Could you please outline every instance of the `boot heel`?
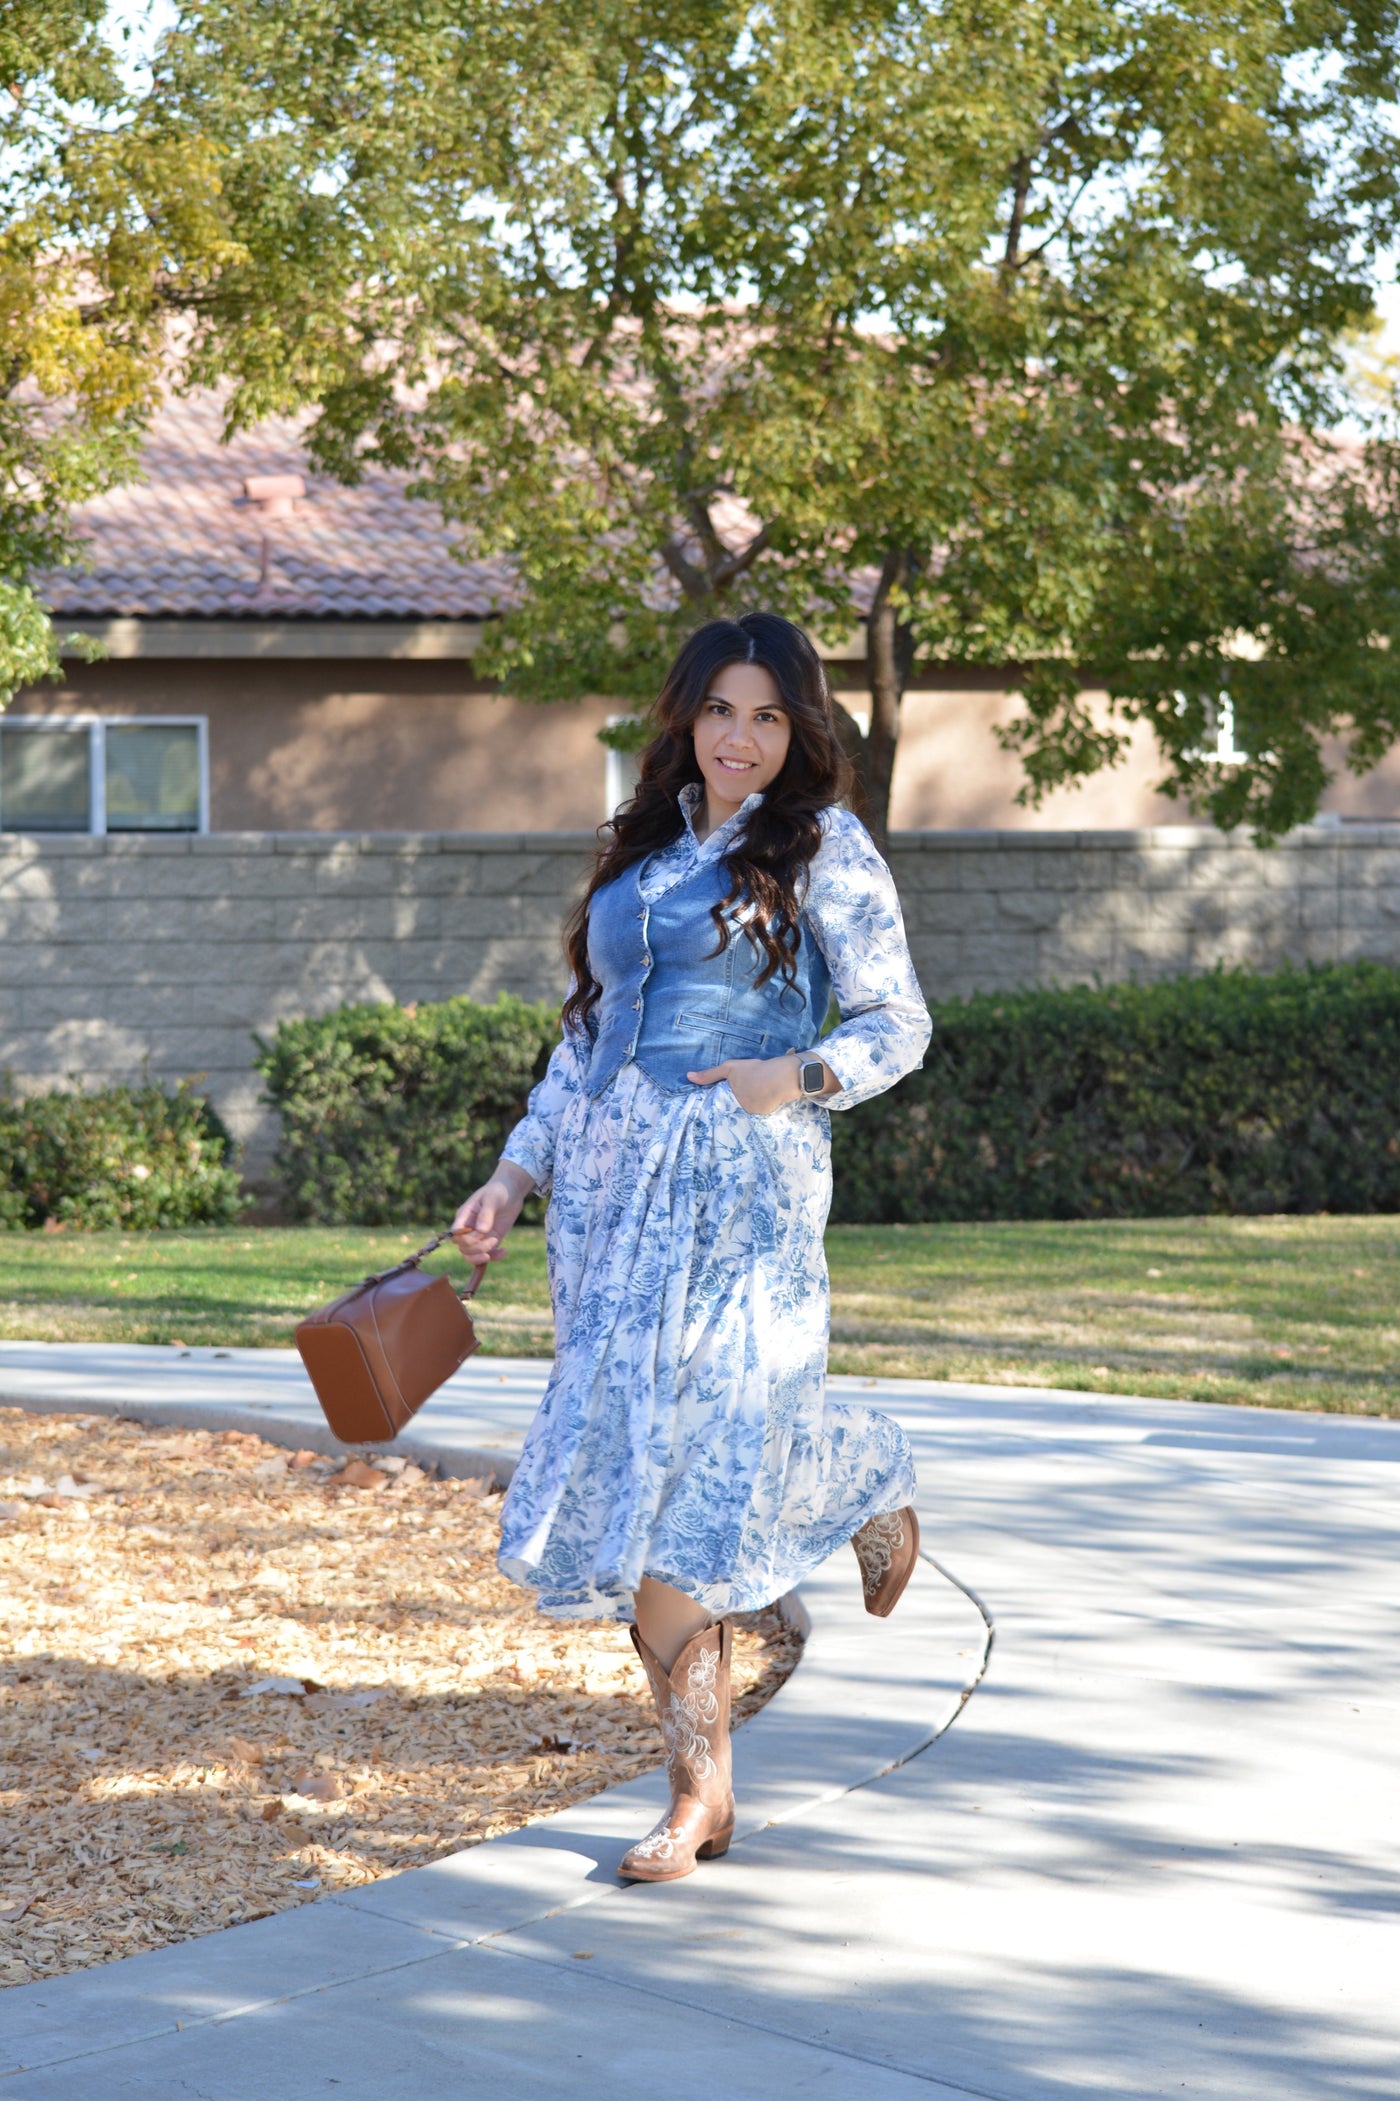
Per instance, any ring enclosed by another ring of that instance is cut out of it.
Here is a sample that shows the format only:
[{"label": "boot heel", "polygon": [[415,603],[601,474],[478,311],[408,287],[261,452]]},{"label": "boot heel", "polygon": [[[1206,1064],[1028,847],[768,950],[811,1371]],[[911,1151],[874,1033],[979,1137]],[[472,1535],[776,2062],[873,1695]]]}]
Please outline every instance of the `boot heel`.
[{"label": "boot heel", "polygon": [[715,1859],[723,1856],[729,1849],[733,1833],[733,1825],[720,1833],[716,1834],[697,1848],[696,1859]]}]

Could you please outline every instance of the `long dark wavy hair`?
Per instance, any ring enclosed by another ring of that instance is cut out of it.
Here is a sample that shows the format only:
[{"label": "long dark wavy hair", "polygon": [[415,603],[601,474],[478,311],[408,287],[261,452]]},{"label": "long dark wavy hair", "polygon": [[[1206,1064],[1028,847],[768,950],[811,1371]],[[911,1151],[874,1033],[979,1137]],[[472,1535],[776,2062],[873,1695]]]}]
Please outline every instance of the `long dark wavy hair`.
[{"label": "long dark wavy hair", "polygon": [[822,662],[804,630],[773,612],[750,612],[735,618],[712,619],[690,633],[671,666],[652,711],[657,731],[642,753],[636,793],[600,831],[600,848],[586,891],[565,924],[565,947],[575,982],[563,1010],[564,1026],[582,1030],[602,991],[589,966],[587,943],[589,906],[595,892],[677,836],[684,825],[678,797],[685,786],[703,781],[691,733],[717,674],[733,663],[759,664],[772,676],[791,725],[791,741],[783,766],[724,859],[731,888],[713,912],[720,954],[731,935],[725,916],[741,898],[754,909],[744,928],[763,956],[759,985],[779,971],[791,985],[800,941],[798,886],[821,841],[820,812],[851,792],[852,772],[835,731],[831,696]]}]

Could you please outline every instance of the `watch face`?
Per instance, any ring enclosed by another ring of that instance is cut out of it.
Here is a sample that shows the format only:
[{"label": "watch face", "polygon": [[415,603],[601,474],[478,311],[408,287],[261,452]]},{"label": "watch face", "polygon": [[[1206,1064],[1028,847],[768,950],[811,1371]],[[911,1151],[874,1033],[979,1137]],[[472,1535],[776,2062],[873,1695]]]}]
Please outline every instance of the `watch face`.
[{"label": "watch face", "polygon": [[800,1065],[799,1082],[804,1093],[817,1094],[822,1092],[825,1084],[825,1072],[821,1060],[809,1060]]}]

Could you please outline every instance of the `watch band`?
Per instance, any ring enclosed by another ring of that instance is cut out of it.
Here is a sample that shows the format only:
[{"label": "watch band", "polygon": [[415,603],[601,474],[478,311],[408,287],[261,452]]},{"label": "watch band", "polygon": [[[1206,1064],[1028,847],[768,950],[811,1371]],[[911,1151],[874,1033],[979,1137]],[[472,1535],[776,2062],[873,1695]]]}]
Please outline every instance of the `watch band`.
[{"label": "watch band", "polygon": [[827,1075],[825,1065],[818,1057],[802,1058],[799,1065],[799,1087],[804,1096],[820,1095],[825,1090]]}]

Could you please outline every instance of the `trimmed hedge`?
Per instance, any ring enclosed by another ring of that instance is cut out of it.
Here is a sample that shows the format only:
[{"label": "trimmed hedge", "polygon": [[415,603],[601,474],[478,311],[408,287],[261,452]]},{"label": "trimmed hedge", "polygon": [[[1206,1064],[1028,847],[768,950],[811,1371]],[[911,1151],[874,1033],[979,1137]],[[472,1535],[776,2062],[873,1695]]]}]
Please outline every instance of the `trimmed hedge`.
[{"label": "trimmed hedge", "polygon": [[115,1085],[89,1092],[55,1092],[19,1101],[6,1089],[0,1096],[0,1228],[151,1229],[234,1222],[244,1207],[228,1131],[208,1102],[183,1082],[171,1092],[155,1084],[134,1087]]},{"label": "trimmed hedge", "polygon": [[[1366,963],[1259,974],[1233,970],[1151,984],[987,994],[933,1005],[934,1034],[923,1069],[868,1105],[833,1116],[836,1221],[850,1223],[1400,1210],[1400,970]],[[502,994],[491,1007],[461,997],[421,1007],[357,1006],[279,1027],[256,1061],[283,1126],[277,1164],[292,1215],[327,1224],[443,1223],[487,1173],[559,1036],[556,1010]]]},{"label": "trimmed hedge", "polygon": [[1152,984],[978,995],[933,1006],[934,1033],[924,1068],[869,1105],[835,1116],[835,1218],[847,1222],[956,1221],[1304,1212],[1388,1212],[1400,1209],[1400,969],[1361,963],[1258,975],[1237,969]]},{"label": "trimmed hedge", "polygon": [[323,1017],[280,1023],[269,1043],[258,1037],[257,1067],[265,1082],[264,1099],[280,1112],[281,1136],[275,1161],[291,1215],[324,1224],[447,1224],[464,1198],[486,1177],[559,1036],[557,1009],[502,993],[490,1007],[462,996],[423,1005],[368,1004],[343,1007]]}]

